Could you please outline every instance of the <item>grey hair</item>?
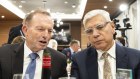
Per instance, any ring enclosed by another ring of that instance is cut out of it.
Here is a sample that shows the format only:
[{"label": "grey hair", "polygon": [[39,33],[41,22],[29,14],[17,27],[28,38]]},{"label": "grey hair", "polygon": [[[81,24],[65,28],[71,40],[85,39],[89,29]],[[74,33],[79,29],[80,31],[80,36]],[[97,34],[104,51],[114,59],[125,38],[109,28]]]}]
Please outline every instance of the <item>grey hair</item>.
[{"label": "grey hair", "polygon": [[100,16],[101,14],[104,18],[105,16],[105,18],[107,21],[111,21],[109,12],[105,11],[106,10],[97,9],[95,10],[90,11],[87,13],[86,14],[84,17],[83,22],[84,27],[86,23],[88,19],[89,19],[99,14]]}]

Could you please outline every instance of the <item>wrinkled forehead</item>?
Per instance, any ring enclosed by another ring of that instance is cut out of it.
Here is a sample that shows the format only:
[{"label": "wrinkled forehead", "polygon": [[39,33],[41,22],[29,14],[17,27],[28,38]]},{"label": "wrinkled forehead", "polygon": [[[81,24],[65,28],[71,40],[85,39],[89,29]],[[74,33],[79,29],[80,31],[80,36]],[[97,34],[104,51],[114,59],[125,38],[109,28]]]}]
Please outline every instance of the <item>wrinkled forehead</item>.
[{"label": "wrinkled forehead", "polygon": [[[30,24],[34,21],[41,19],[43,20],[51,23],[54,24],[53,18],[49,15],[44,13],[35,13],[31,15],[28,15],[23,21],[24,26],[25,25],[29,25]],[[40,18],[41,17],[43,18]]]},{"label": "wrinkled forehead", "polygon": [[89,26],[89,24],[92,25],[101,24],[105,22],[107,22],[106,18],[103,16],[99,14],[97,15],[92,17],[86,20],[84,27],[85,27]]}]

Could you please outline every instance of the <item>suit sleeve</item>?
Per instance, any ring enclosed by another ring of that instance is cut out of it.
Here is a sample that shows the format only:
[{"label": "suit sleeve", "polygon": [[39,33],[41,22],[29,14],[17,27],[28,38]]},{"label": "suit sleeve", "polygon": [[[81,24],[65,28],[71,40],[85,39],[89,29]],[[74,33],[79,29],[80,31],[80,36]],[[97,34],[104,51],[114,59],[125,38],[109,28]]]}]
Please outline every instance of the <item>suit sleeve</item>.
[{"label": "suit sleeve", "polygon": [[65,48],[63,51],[62,49],[62,52],[65,56],[67,51],[66,52]]},{"label": "suit sleeve", "polygon": [[136,78],[134,79],[140,79],[140,54],[139,57],[139,65],[138,63],[136,70],[135,68],[136,73],[135,71],[136,75],[135,73],[136,77],[135,75]]},{"label": "suit sleeve", "polygon": [[1,65],[1,61],[0,63],[0,79],[2,79],[2,72]]},{"label": "suit sleeve", "polygon": [[130,61],[129,59],[130,63],[130,66],[132,66],[132,70],[133,74],[132,77],[133,75],[133,79],[140,79],[140,51],[134,50],[128,50],[130,51],[129,56]]},{"label": "suit sleeve", "polygon": [[71,75],[72,77],[76,77],[76,79],[80,79],[80,75],[77,62],[76,61],[73,55],[72,57],[72,64]]},{"label": "suit sleeve", "polygon": [[131,51],[129,57],[130,55],[131,62],[131,66],[133,66],[133,69],[132,67],[133,71],[132,70],[133,74],[133,79],[140,79],[140,51],[138,50],[128,50]]},{"label": "suit sleeve", "polygon": [[66,68],[67,64],[66,61],[66,57],[63,61],[62,66],[62,75],[60,76],[64,77],[67,76]]}]

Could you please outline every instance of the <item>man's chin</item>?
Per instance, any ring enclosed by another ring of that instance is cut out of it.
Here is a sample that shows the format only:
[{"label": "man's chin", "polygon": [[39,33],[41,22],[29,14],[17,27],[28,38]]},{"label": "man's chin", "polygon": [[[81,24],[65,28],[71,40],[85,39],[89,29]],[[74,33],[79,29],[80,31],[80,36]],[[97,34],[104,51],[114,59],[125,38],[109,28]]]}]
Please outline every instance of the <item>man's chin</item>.
[{"label": "man's chin", "polygon": [[104,46],[102,45],[97,45],[94,47],[98,50],[102,50]]},{"label": "man's chin", "polygon": [[38,49],[41,50],[46,49],[47,46],[39,46]]}]

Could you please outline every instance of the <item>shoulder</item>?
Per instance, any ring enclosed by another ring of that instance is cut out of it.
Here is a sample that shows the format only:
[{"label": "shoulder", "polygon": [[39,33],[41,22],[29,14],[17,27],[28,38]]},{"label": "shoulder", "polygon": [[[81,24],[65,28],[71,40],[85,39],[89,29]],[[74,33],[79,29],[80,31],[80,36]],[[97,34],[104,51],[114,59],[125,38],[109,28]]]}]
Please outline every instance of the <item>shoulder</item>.
[{"label": "shoulder", "polygon": [[127,56],[128,57],[130,62],[134,64],[140,64],[140,51],[136,49],[124,47],[125,52]]},{"label": "shoulder", "polygon": [[134,49],[135,48],[130,48],[124,47],[124,49],[128,54],[132,55],[136,55],[140,56],[140,50]]},{"label": "shoulder", "polygon": [[78,52],[77,54],[79,54],[79,55],[83,53],[84,55],[84,53],[91,54],[91,52],[94,53],[96,52],[96,49],[93,47],[89,47],[87,48],[86,48]]},{"label": "shoulder", "polygon": [[62,51],[62,53],[65,53],[70,52],[70,48],[64,48]]},{"label": "shoulder", "polygon": [[120,50],[127,53],[134,54],[140,54],[140,50],[136,49],[123,46],[121,46],[117,45],[116,48],[118,50]]},{"label": "shoulder", "polygon": [[124,53],[130,58],[134,58],[138,57],[140,60],[140,50],[134,49],[135,48],[130,48],[122,46],[117,46],[117,51],[123,53]]},{"label": "shoulder", "polygon": [[0,55],[1,57],[6,56],[12,55],[10,54],[15,51],[15,49],[19,47],[19,45],[17,44],[8,44],[6,45],[5,45],[1,47],[0,48]]},{"label": "shoulder", "polygon": [[22,25],[18,25],[20,26],[13,27],[10,29],[9,34],[13,34],[20,33],[20,31],[22,27]]},{"label": "shoulder", "polygon": [[88,55],[96,55],[97,54],[96,49],[92,47],[89,47],[85,49],[81,51],[80,51],[73,55],[73,56],[78,58],[85,57]]},{"label": "shoulder", "polygon": [[47,47],[47,51],[48,49],[51,53],[53,57],[66,58],[64,54],[51,48]]},{"label": "shoulder", "polygon": [[18,47],[20,45],[18,44],[9,44],[5,45],[1,47],[0,46],[0,51],[3,51],[1,50],[6,51],[11,49],[12,50]]},{"label": "shoulder", "polygon": [[70,51],[70,48],[64,48],[63,52],[64,51]]}]

